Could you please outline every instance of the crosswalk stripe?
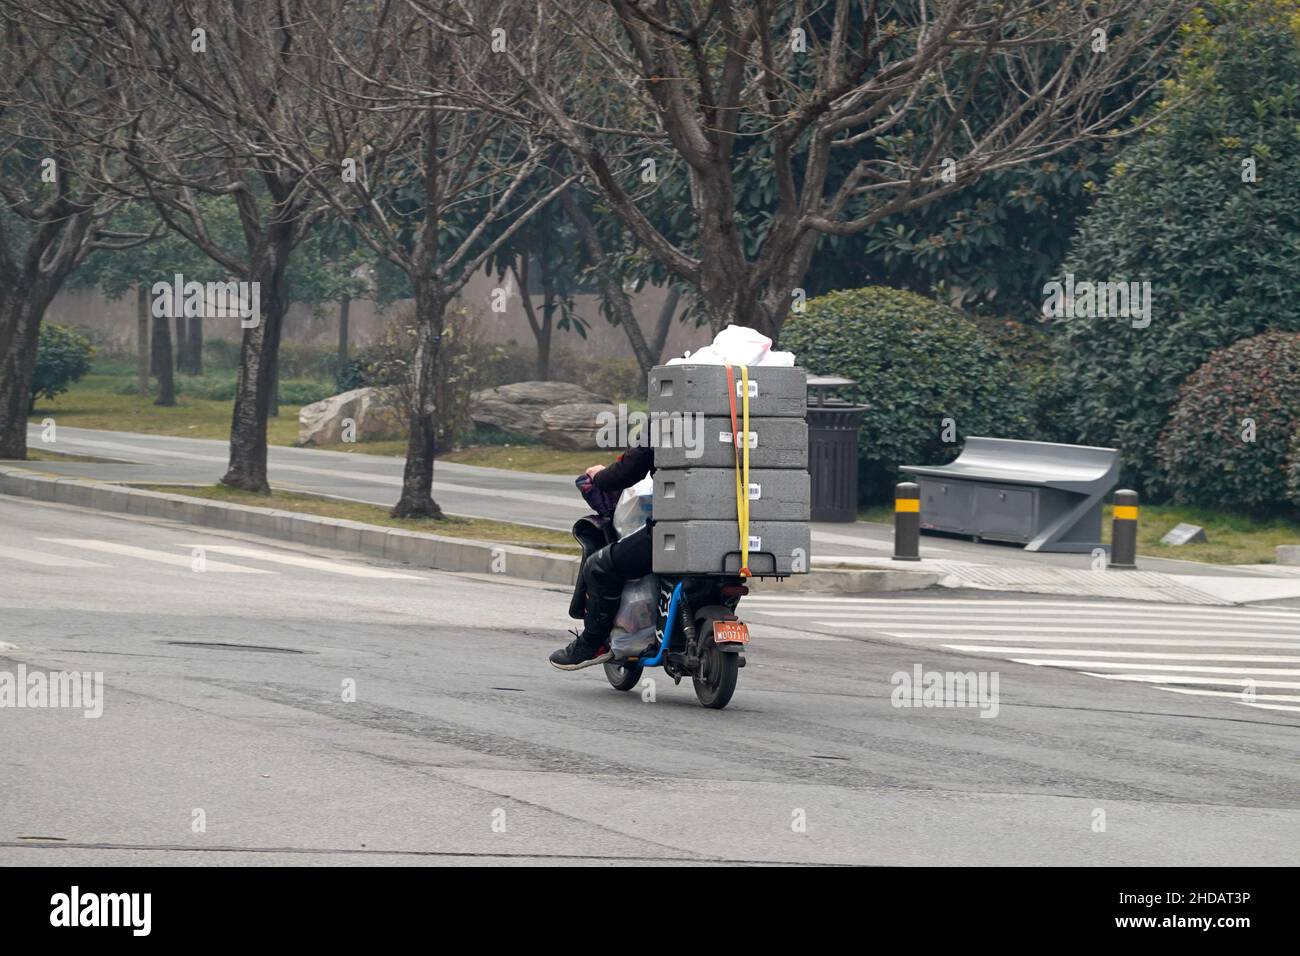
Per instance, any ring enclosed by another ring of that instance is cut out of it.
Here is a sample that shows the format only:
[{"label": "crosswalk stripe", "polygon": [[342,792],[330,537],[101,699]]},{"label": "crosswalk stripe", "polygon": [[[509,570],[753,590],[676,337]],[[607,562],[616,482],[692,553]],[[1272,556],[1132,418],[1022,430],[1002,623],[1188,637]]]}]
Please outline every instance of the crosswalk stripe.
[{"label": "crosswalk stripe", "polygon": [[1279,639],[1252,641],[1164,638],[1096,637],[1086,635],[1064,636],[1045,636],[1032,632],[1016,632],[1004,634],[970,634],[960,633],[928,634],[915,634],[903,632],[889,632],[891,637],[917,640],[944,641],[993,642],[1047,644],[1112,645],[1170,647],[1249,648],[1279,650],[1300,650],[1300,643],[1289,643]]},{"label": "crosswalk stripe", "polygon": [[1097,672],[1081,671],[1084,675],[1103,679],[1157,684],[1174,683],[1243,687],[1285,689],[1300,689],[1300,682],[1290,681],[1262,680],[1253,678],[1217,679],[1192,675],[1162,675],[1110,674]]},{"label": "crosswalk stripe", "polygon": [[1129,614],[1216,616],[1288,620],[1300,623],[1300,611],[1266,610],[1253,608],[1191,607],[1180,605],[1138,605],[1109,602],[1063,602],[1032,600],[1021,601],[944,599],[830,597],[822,596],[773,596],[751,595],[744,599],[745,606],[804,608],[810,606],[833,608],[856,606],[888,607],[897,609],[916,608],[943,608],[980,611],[985,609],[1012,608],[1017,613],[1056,609],[1078,609],[1100,611],[1122,611]]},{"label": "crosswalk stripe", "polygon": [[1300,712],[1300,707],[1245,701],[1239,701],[1242,705],[1253,707],[1260,709],[1296,712]]},{"label": "crosswalk stripe", "polygon": [[299,555],[231,545],[185,544],[185,548],[200,548],[206,551],[227,555],[271,562],[357,577],[370,578],[421,580],[418,576],[394,571]]},{"label": "crosswalk stripe", "polygon": [[102,563],[56,554],[0,545],[0,557],[5,557],[41,566],[78,568],[91,567],[106,567]]},{"label": "crosswalk stripe", "polygon": [[[963,623],[960,628],[962,633],[996,632],[1001,634],[1016,633],[1028,637],[1038,634],[1093,634],[1115,636],[1124,634],[1145,635],[1165,635],[1201,637],[1229,637],[1239,635],[1245,637],[1274,637],[1278,640],[1296,640],[1295,634],[1270,633],[1266,630],[1260,633],[1248,632],[1243,628],[1227,628],[1219,630],[1176,628],[1098,627],[1084,625],[1073,627],[1013,627],[1006,625],[975,625]],[[850,621],[818,619],[813,624],[838,628],[865,628],[909,636],[924,637],[928,633],[937,633],[941,636],[953,634],[953,625],[935,625],[908,623],[891,624],[887,623],[873,624],[869,621]]]},{"label": "crosswalk stripe", "polygon": [[[1067,653],[1075,657],[1124,658],[1181,661],[1224,661],[1264,663],[1289,663],[1300,664],[1300,657],[1288,656],[1256,655],[1184,654],[1173,654],[1162,652],[1132,652],[1108,650],[1092,650],[1070,649],[1051,652],[1056,653]],[[1048,652],[1046,648],[943,644],[944,648],[968,652],[1011,654],[1028,654]]]},{"label": "crosswalk stripe", "polygon": [[969,609],[958,609],[948,612],[919,609],[884,610],[873,608],[813,607],[783,608],[760,606],[749,610],[773,617],[806,617],[812,615],[829,618],[883,621],[923,619],[936,622],[955,621],[995,622],[1004,620],[1048,622],[1073,619],[1096,623],[1127,622],[1144,625],[1153,622],[1173,624],[1178,623],[1253,628],[1292,629],[1300,636],[1300,616],[1290,619],[1262,618],[1247,616],[1223,617],[1209,617],[1192,612],[1172,613],[1161,615],[1132,615],[1117,611],[1087,614],[1067,614],[1059,610],[1040,611],[980,613]]},{"label": "crosswalk stripe", "polygon": [[[111,554],[116,554],[153,562],[191,569],[193,558],[145,548],[93,539],[41,538],[39,540]],[[213,561],[205,561],[205,572],[220,573],[272,574],[276,572]]]},{"label": "crosswalk stripe", "polygon": [[[1243,691],[1232,691],[1212,690],[1200,688],[1157,686],[1156,689],[1168,692],[1186,695],[1211,696],[1243,700]],[[1255,695],[1254,700],[1259,701],[1291,702],[1300,703],[1300,695]]]},{"label": "crosswalk stripe", "polygon": [[1247,675],[1263,675],[1277,677],[1293,677],[1300,676],[1300,669],[1248,668],[1169,664],[1164,663],[1148,664],[1129,662],[1088,661],[1080,660],[1027,658],[1017,657],[1011,658],[1014,662],[1037,666],[1061,667],[1112,668],[1135,670],[1161,670],[1218,675],[1240,674]]}]

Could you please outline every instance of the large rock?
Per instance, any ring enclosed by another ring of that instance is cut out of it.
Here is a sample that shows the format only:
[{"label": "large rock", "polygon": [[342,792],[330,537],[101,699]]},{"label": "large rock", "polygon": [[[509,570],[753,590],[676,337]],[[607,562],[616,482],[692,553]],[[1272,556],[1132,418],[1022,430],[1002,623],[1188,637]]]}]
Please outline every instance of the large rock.
[{"label": "large rock", "polygon": [[[618,410],[613,404],[585,402],[559,405],[542,412],[541,418],[545,428],[542,438],[544,442],[552,447],[569,450],[586,450],[600,448],[597,437],[604,423],[614,420]],[[605,429],[607,433],[610,427],[606,424]]]},{"label": "large rock", "polygon": [[345,392],[300,408],[298,445],[327,445],[342,442],[345,421],[349,419],[356,424],[352,441],[367,441],[401,437],[406,429],[406,416],[396,391],[375,387],[366,387]]},{"label": "large rock", "polygon": [[537,381],[514,383],[476,392],[472,395],[470,417],[475,424],[492,426],[510,433],[541,440],[548,431],[541,415],[544,411],[560,406],[575,404],[607,404],[608,400],[574,384],[561,382]]}]

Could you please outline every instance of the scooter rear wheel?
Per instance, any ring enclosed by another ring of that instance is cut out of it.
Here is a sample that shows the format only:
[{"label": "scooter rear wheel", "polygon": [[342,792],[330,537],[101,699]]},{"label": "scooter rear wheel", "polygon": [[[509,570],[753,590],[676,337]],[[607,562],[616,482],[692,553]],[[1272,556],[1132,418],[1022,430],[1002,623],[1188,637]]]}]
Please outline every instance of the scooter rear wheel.
[{"label": "scooter rear wheel", "polygon": [[725,708],[734,694],[737,681],[739,665],[739,654],[722,651],[714,641],[711,625],[701,637],[701,653],[698,672],[692,679],[697,696],[703,706],[713,709]]},{"label": "scooter rear wheel", "polygon": [[607,679],[613,688],[620,691],[627,691],[633,689],[640,681],[643,671],[643,667],[610,661],[603,665]]}]

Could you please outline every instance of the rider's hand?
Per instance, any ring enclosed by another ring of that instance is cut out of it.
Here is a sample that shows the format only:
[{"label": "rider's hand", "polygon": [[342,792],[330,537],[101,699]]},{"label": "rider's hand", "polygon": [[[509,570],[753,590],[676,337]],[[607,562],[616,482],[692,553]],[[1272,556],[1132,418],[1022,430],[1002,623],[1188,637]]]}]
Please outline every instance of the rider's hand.
[{"label": "rider's hand", "polygon": [[590,467],[585,470],[584,474],[590,478],[600,471],[604,470],[605,466],[600,464],[598,464]]}]

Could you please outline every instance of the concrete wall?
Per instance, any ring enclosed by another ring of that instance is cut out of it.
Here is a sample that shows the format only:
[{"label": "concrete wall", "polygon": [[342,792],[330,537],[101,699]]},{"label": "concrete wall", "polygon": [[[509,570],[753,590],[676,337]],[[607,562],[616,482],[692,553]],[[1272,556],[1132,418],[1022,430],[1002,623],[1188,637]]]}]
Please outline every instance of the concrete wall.
[{"label": "concrete wall", "polygon": [[[47,321],[88,329],[95,341],[114,351],[136,351],[136,313],[134,293],[112,302],[95,290],[60,291],[46,313]],[[483,272],[468,284],[460,301],[479,315],[486,338],[497,343],[517,343],[532,350],[535,342],[518,294],[512,290],[505,313],[493,313],[490,308],[492,290],[502,283]],[[571,332],[554,332],[552,351],[568,348],[603,357],[632,357],[624,331],[600,316],[598,298],[593,295],[575,296],[575,312],[591,323],[586,340]],[[326,346],[337,344],[338,329],[337,306],[333,303],[317,308],[295,303],[286,317],[283,341]],[[367,343],[382,329],[384,321],[408,301],[393,302],[382,312],[369,300],[353,300],[348,324],[353,348]],[[682,354],[685,349],[696,349],[712,340],[707,329],[688,328],[675,322],[665,349],[664,358]],[[633,308],[647,333],[653,326],[665,295],[664,289],[651,287],[633,296]],[[237,318],[205,320],[205,337],[238,341],[241,333]],[[533,296],[534,306],[540,310],[540,296]]]}]

